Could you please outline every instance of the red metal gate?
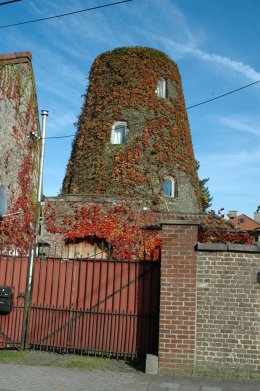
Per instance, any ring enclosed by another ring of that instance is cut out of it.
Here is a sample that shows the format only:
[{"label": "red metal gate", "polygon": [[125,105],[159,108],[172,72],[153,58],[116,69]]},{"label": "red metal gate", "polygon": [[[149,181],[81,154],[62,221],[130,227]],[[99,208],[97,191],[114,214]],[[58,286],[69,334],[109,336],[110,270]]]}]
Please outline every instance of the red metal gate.
[{"label": "red metal gate", "polygon": [[160,262],[156,261],[101,259],[74,259],[49,258],[35,260],[27,336],[27,346],[36,349],[51,349],[62,352],[72,352],[119,357],[134,357],[151,353],[156,354],[158,345]]},{"label": "red metal gate", "polygon": [[23,348],[25,338],[26,318],[27,293],[29,269],[29,257],[25,257],[5,255],[0,254],[0,286],[7,286],[13,288],[13,304],[11,312],[6,314],[0,313],[0,349],[7,348]]}]

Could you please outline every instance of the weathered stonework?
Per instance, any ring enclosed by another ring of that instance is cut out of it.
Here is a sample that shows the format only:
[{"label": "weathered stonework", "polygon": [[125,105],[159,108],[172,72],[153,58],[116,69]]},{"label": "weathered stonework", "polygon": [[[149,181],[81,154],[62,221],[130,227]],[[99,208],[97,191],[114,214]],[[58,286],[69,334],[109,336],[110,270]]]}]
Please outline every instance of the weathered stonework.
[{"label": "weathered stonework", "polygon": [[[154,49],[134,47],[117,49],[100,55],[93,64],[90,75],[89,86],[81,115],[78,122],[78,127],[62,188],[62,194],[104,195],[118,199],[133,199],[142,200],[153,210],[191,213],[200,211],[199,187],[189,127],[179,72],[176,64],[165,54]],[[111,144],[112,124],[117,121],[126,121],[129,129],[125,144]],[[175,197],[163,197],[163,181],[166,176],[174,177],[177,189]],[[166,98],[159,98],[155,92],[157,81],[163,78],[166,83]]]},{"label": "weathered stonework", "polygon": [[204,251],[198,252],[197,273],[197,314],[196,337],[197,344],[196,359],[196,367],[198,371],[210,371],[224,373],[235,373],[260,372],[260,317],[259,312],[260,306],[259,302],[260,286],[257,282],[257,274],[260,270],[260,253],[254,253],[257,249],[251,249],[252,253],[248,253],[248,248],[253,246],[240,245],[240,252],[214,252]]},{"label": "weathered stonework", "polygon": [[38,180],[39,139],[30,137],[33,132],[37,137],[39,134],[39,129],[38,110],[36,92],[31,60],[31,53],[27,52],[23,53],[17,53],[0,55],[0,85],[1,89],[0,104],[0,151],[1,155],[0,164],[0,182],[5,186],[7,195],[8,207],[7,213],[15,213],[21,210],[22,214],[8,220],[4,220],[0,228],[0,242],[18,246],[26,246],[26,242],[33,239],[33,232],[35,220]]}]

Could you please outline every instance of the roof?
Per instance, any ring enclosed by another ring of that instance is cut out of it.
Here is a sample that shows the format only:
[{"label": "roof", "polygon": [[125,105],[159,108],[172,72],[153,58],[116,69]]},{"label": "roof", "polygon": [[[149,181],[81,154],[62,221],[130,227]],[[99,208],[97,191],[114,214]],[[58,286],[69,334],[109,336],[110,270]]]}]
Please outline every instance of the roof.
[{"label": "roof", "polygon": [[244,214],[240,214],[242,215],[237,216],[232,219],[231,220],[232,224],[234,224],[235,228],[248,231],[251,231],[260,229],[260,223],[259,223],[253,219]]},{"label": "roof", "polygon": [[212,231],[219,230],[231,230],[234,228],[231,220],[226,220],[226,219],[222,217],[217,215],[214,211],[209,211],[205,216],[201,218],[201,227],[208,230]]},{"label": "roof", "polygon": [[51,243],[45,238],[41,236],[38,236],[37,241],[38,246],[41,247],[50,247],[51,245]]},{"label": "roof", "polygon": [[17,52],[13,53],[5,54],[0,54],[0,62],[4,62],[6,64],[10,64],[10,63],[14,64],[23,63],[30,63],[32,58],[32,56],[31,52]]}]

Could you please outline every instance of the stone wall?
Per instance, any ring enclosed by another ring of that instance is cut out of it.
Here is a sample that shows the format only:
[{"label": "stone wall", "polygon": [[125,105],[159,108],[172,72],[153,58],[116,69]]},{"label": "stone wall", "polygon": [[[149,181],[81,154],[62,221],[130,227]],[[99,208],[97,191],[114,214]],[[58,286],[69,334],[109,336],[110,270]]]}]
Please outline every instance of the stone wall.
[{"label": "stone wall", "polygon": [[[40,145],[38,136],[40,131],[37,100],[35,84],[31,60],[31,53],[27,52],[16,53],[0,55],[0,86],[1,90],[0,103],[0,152],[1,156],[0,163],[0,182],[4,185],[7,194],[8,214],[16,213],[14,218],[6,217],[0,227],[0,244],[8,244],[13,246],[29,248],[29,244],[33,239],[35,220],[37,209],[36,205],[38,184],[38,164]],[[32,137],[33,133],[36,137]]]},{"label": "stone wall", "polygon": [[260,270],[260,253],[245,252],[248,246],[240,246],[240,252],[199,251],[197,266],[197,287],[196,364],[197,370],[212,370],[216,372],[256,372],[260,370],[260,287],[257,281],[257,274]]},{"label": "stone wall", "polygon": [[[9,200],[20,192],[18,176],[24,156],[27,150],[27,146],[30,142],[29,135],[30,131],[34,131],[37,135],[39,131],[38,117],[34,123],[32,120],[28,121],[28,116],[24,118],[30,104],[30,100],[34,99],[37,104],[36,95],[32,97],[35,93],[33,76],[31,62],[31,53],[26,52],[24,53],[16,53],[8,55],[0,55],[0,64],[1,86],[2,94],[0,100],[0,129],[1,133],[0,144],[1,157],[0,164],[0,180],[5,186]],[[35,115],[33,110],[37,110],[37,106],[31,108],[31,116]],[[38,177],[34,178],[37,187]]]}]

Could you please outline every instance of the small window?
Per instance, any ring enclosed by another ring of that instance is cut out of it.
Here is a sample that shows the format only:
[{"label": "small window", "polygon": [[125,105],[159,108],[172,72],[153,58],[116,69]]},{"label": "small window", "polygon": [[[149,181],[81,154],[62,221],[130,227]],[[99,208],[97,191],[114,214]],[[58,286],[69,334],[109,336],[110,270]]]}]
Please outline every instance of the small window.
[{"label": "small window", "polygon": [[118,121],[113,124],[111,136],[111,143],[114,144],[125,144],[126,140],[127,128],[127,122],[123,121]]},{"label": "small window", "polygon": [[157,83],[157,86],[155,91],[158,97],[161,98],[166,98],[166,80],[164,79],[159,79]]},{"label": "small window", "polygon": [[0,183],[0,218],[4,216],[6,214],[7,206],[7,198],[6,189],[3,184]]},{"label": "small window", "polygon": [[163,187],[163,195],[167,197],[174,197],[175,195],[175,179],[171,177],[166,177],[164,178]]}]

